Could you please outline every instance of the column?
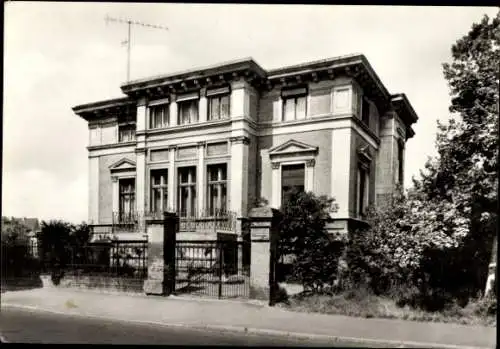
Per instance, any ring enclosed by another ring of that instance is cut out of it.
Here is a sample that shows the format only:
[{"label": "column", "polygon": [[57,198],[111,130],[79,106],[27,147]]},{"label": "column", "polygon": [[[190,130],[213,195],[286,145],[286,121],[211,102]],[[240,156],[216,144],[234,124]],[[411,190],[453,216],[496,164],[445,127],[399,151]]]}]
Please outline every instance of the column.
[{"label": "column", "polygon": [[116,176],[112,176],[112,213],[113,215],[118,213],[119,211],[119,184],[118,177]]},{"label": "column", "polygon": [[280,163],[276,162],[272,162],[271,183],[271,207],[276,208],[274,209],[279,209],[281,205],[281,174]]},{"label": "column", "polygon": [[177,185],[175,181],[176,176],[175,175],[175,147],[169,147],[169,156],[168,179],[168,209],[171,210],[176,211],[175,201],[177,190]]},{"label": "column", "polygon": [[176,96],[175,94],[171,94],[170,96],[169,113],[169,125],[172,126],[176,126],[177,124],[177,109]]},{"label": "column", "polygon": [[198,157],[197,174],[196,178],[197,182],[197,213],[203,216],[205,213],[205,209],[204,205],[206,192],[205,187],[205,168],[204,164],[205,150],[205,146],[206,142],[198,142]]},{"label": "column", "polygon": [[89,189],[88,193],[89,197],[88,202],[88,212],[89,224],[99,224],[99,157],[89,157]]},{"label": "column", "polygon": [[206,90],[207,89],[203,88],[200,90],[199,109],[199,119],[198,117],[199,122],[203,122],[207,121],[207,105]]},{"label": "column", "polygon": [[137,148],[135,152],[136,152],[136,210],[140,217],[144,216],[145,210],[145,201],[146,179],[147,181],[146,174],[146,148]]},{"label": "column", "polygon": [[239,216],[247,214],[248,200],[248,150],[249,138],[242,136],[237,137],[231,137],[231,175],[230,182],[231,180],[230,191],[230,210],[235,212]]},{"label": "column", "polygon": [[314,173],[315,159],[311,159],[306,161],[305,172],[305,192],[309,191],[314,192]]}]

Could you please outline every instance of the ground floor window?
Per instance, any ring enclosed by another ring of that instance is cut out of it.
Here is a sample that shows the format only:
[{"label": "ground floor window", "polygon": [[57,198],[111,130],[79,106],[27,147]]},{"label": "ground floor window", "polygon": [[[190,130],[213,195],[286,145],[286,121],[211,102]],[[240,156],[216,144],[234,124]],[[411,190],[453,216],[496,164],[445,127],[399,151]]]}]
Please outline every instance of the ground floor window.
[{"label": "ground floor window", "polygon": [[155,170],[151,172],[151,206],[152,212],[164,212],[168,207],[168,170]]},{"label": "ground floor window", "polygon": [[212,216],[221,214],[226,211],[227,207],[227,164],[218,164],[216,165],[209,165],[207,168],[207,197],[208,201],[207,204],[208,214]]},{"label": "ground floor window", "polygon": [[303,192],[305,188],[304,186],[305,174],[305,164],[295,164],[293,165],[282,165],[282,172],[281,189],[282,193],[281,200],[282,207],[290,198],[294,192]]},{"label": "ground floor window", "polygon": [[196,169],[195,165],[190,167],[185,167],[179,168],[178,173],[179,182],[178,187],[178,203],[179,213],[181,217],[188,217],[195,216],[196,212]]},{"label": "ground floor window", "polygon": [[125,178],[119,180],[119,221],[122,222],[127,221],[131,221],[133,213],[135,210],[135,178]]}]

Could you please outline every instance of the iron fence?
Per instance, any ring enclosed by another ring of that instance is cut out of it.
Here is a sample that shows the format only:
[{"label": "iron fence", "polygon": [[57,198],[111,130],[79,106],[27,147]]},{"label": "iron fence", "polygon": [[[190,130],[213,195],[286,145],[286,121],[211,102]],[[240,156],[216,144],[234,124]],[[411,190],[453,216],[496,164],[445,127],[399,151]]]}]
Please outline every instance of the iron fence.
[{"label": "iron fence", "polygon": [[247,243],[242,241],[176,241],[175,263],[176,277],[175,284],[176,288],[175,293],[189,293],[193,295],[200,295],[221,298],[237,298],[241,297],[245,298],[249,297],[249,286],[250,270]]}]

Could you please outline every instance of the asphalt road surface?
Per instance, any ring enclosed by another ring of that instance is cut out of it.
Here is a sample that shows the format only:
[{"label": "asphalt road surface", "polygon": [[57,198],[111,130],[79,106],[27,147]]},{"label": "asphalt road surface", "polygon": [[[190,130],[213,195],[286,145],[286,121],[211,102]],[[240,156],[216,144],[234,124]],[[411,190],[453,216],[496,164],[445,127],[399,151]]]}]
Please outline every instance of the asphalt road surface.
[{"label": "asphalt road surface", "polygon": [[215,345],[248,346],[298,346],[359,347],[361,343],[331,342],[324,340],[305,340],[294,338],[274,336],[184,329],[157,325],[139,324],[115,320],[105,320],[68,315],[64,315],[7,307],[2,307],[0,314],[0,333],[3,341],[14,343],[91,344],[152,344],[175,345]]}]

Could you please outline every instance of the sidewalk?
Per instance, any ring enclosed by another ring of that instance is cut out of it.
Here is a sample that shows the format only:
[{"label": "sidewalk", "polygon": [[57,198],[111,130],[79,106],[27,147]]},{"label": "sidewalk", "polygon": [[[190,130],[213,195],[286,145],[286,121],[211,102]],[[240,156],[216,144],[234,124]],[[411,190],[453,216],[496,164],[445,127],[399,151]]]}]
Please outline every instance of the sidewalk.
[{"label": "sidewalk", "polygon": [[94,291],[82,291],[70,289],[44,288],[32,290],[2,293],[1,306],[19,306],[74,315],[104,317],[119,320],[154,323],[172,326],[186,326],[192,328],[198,328],[307,337],[330,337],[334,340],[349,340],[369,345],[392,345],[396,344],[408,346],[450,348],[496,348],[496,328],[451,324],[418,322],[384,319],[370,319],[331,315],[298,313],[247,302],[198,299],[189,299],[178,297],[160,297],[140,295],[107,294]]}]

